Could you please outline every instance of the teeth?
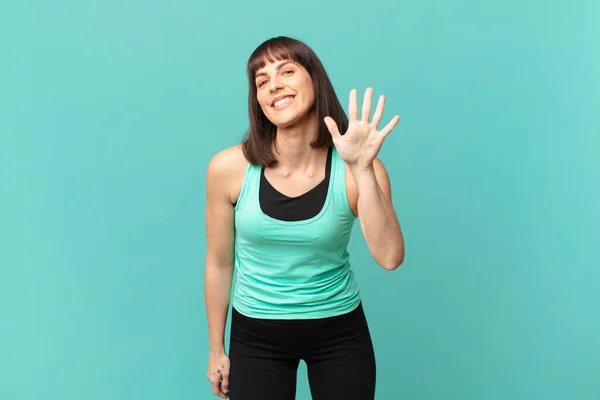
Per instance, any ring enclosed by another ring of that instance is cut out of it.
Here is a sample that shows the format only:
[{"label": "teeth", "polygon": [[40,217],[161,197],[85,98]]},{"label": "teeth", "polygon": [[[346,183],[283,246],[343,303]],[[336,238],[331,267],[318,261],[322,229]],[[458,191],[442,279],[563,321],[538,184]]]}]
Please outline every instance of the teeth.
[{"label": "teeth", "polygon": [[274,103],[274,107],[278,107],[287,103],[292,100],[292,97],[290,96],[288,96]]}]

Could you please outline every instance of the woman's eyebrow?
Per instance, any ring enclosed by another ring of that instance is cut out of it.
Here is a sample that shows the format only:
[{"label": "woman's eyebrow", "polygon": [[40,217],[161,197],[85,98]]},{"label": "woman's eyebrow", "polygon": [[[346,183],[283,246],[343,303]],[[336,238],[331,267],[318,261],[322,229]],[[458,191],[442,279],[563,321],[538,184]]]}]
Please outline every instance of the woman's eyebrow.
[{"label": "woman's eyebrow", "polygon": [[[289,63],[294,63],[294,62],[290,60],[287,60],[282,62],[276,66],[276,70],[278,70],[284,66],[285,65]],[[265,72],[260,72],[255,75],[255,78],[258,78],[256,77],[267,75],[267,73]]]}]

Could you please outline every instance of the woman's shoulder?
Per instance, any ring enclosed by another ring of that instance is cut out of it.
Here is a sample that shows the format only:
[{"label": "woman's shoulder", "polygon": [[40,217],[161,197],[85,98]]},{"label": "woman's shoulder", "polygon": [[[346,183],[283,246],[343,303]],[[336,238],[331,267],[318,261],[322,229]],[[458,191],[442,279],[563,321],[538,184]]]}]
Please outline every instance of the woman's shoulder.
[{"label": "woman's shoulder", "polygon": [[239,174],[244,174],[248,165],[248,161],[245,156],[241,144],[239,144],[222,150],[213,155],[208,165],[208,172],[209,174],[229,176]]},{"label": "woman's shoulder", "polygon": [[215,182],[215,187],[225,188],[233,204],[235,202],[241,189],[246,171],[248,167],[248,162],[243,151],[242,145],[239,144],[222,150],[215,154],[209,162],[207,170],[207,182]]}]

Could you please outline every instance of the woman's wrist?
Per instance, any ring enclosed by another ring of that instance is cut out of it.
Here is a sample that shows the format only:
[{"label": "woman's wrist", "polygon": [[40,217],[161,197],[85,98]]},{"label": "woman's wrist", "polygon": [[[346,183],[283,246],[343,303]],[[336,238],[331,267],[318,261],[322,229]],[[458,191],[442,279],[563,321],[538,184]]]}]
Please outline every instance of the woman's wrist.
[{"label": "woman's wrist", "polygon": [[222,344],[220,345],[210,345],[210,353],[214,355],[218,355],[226,353],[225,352],[224,346]]}]

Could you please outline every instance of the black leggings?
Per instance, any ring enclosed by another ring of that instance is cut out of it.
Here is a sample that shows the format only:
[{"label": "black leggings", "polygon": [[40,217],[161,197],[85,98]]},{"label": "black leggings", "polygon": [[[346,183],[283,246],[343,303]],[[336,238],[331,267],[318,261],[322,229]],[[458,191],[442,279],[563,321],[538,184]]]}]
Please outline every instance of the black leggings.
[{"label": "black leggings", "polygon": [[376,373],[375,358],[371,338],[362,305],[356,309],[344,315],[329,318],[302,320],[275,320],[248,318],[233,308],[229,352],[231,364],[230,371],[229,390],[230,400],[295,400],[297,370],[300,359],[307,363],[309,385],[313,400],[374,400]]}]

